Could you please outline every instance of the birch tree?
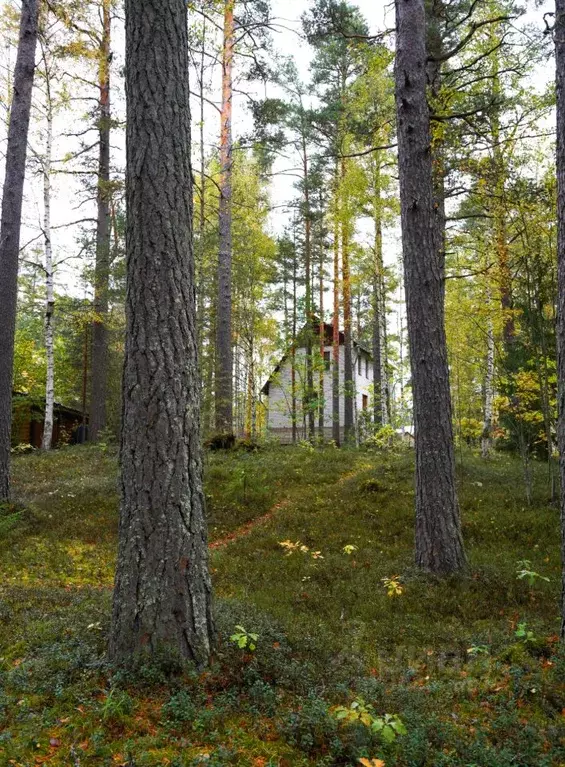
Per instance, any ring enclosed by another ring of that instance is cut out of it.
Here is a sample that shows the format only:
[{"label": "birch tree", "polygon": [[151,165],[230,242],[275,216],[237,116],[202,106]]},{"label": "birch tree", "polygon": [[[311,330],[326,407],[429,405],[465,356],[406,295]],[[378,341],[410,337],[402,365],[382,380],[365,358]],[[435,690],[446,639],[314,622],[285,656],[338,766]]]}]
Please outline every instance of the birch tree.
[{"label": "birch tree", "polygon": [[45,148],[41,163],[41,171],[43,179],[43,220],[45,291],[44,333],[45,338],[46,366],[45,403],[44,428],[42,442],[42,449],[49,450],[52,446],[54,418],[54,394],[55,378],[54,333],[53,322],[55,305],[54,282],[54,271],[51,220],[51,176],[52,172],[53,128],[54,109],[50,67],[45,48],[47,43],[42,34],[42,55],[44,70],[45,106]]}]

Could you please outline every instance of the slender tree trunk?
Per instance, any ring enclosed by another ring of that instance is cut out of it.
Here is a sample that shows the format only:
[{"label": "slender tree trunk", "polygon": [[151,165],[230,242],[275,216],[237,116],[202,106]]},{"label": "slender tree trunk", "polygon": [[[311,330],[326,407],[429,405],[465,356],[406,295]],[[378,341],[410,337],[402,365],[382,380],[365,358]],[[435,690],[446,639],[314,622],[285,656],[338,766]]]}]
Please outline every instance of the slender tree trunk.
[{"label": "slender tree trunk", "polygon": [[374,424],[377,429],[384,425],[384,412],[386,405],[383,397],[382,358],[382,327],[381,310],[382,306],[381,287],[383,282],[382,225],[380,178],[380,159],[377,152],[374,162],[374,182],[375,186],[374,193],[374,223],[375,227],[374,254],[374,267],[372,291],[372,307],[373,311],[372,328],[373,376],[373,414]]},{"label": "slender tree trunk", "polygon": [[225,0],[224,15],[224,31],[222,73],[222,94],[220,150],[219,248],[218,275],[216,381],[216,429],[227,434],[233,432],[233,377],[232,320],[232,163],[232,68],[235,39],[234,0]]},{"label": "slender tree trunk", "polygon": [[340,337],[339,324],[340,302],[339,245],[339,225],[336,217],[334,225],[334,251],[333,274],[333,346],[332,385],[332,412],[333,416],[332,420],[333,440],[339,447],[341,442],[340,425]]},{"label": "slender tree trunk", "polygon": [[[514,346],[515,334],[515,325],[513,311],[513,293],[506,219],[506,196],[505,181],[506,173],[504,157],[501,142],[500,107],[498,103],[501,97],[500,68],[498,53],[496,50],[492,57],[492,82],[494,105],[491,114],[492,164],[493,182],[493,219],[495,251],[497,256],[497,265],[500,301],[503,329],[503,342],[505,351],[508,355]],[[490,37],[494,45],[500,41],[493,29]],[[512,365],[512,361],[507,361],[507,365]]]},{"label": "slender tree trunk", "polygon": [[0,229],[0,502],[7,500],[10,494],[10,457],[11,443],[13,362],[17,304],[17,286],[21,220],[31,102],[35,65],[35,54],[38,31],[38,0],[22,0],[18,51],[14,74],[14,84],[9,123]]},{"label": "slender tree trunk", "polygon": [[493,414],[494,392],[495,356],[495,343],[493,323],[489,316],[487,331],[487,356],[484,389],[484,417],[483,430],[481,440],[481,454],[484,459],[488,458],[490,454],[492,445],[492,424]]},{"label": "slender tree trunk", "polygon": [[416,562],[421,569],[441,574],[460,571],[466,565],[456,492],[454,451],[448,365],[443,310],[443,281],[439,254],[442,248],[441,230],[438,225],[433,186],[429,109],[426,98],[426,26],[423,0],[396,0],[397,28],[397,51],[395,68],[402,234],[415,424],[416,476]]},{"label": "slender tree trunk", "polygon": [[49,74],[46,70],[47,111],[46,116],[46,143],[45,154],[42,165],[44,206],[43,229],[45,256],[46,301],[44,319],[44,331],[46,355],[46,375],[44,428],[42,440],[42,449],[50,450],[52,445],[54,418],[54,342],[53,319],[55,303],[54,294],[54,283],[53,260],[51,232],[51,181],[52,159],[53,129],[53,114]]},{"label": "slender tree trunk", "polygon": [[111,120],[110,95],[111,27],[111,0],[102,0],[102,18],[103,26],[99,56],[99,68],[98,72],[99,84],[99,156],[98,160],[96,254],[94,281],[94,320],[92,330],[91,391],[89,438],[96,442],[106,425],[106,409],[108,370],[108,333],[109,287],[111,238],[110,215],[110,154]]},{"label": "slender tree trunk", "polygon": [[187,22],[186,5],[178,0],[126,0],[127,194],[127,247],[126,345],[123,381],[124,398],[121,449],[121,503],[118,558],[109,649],[110,659],[126,663],[138,652],[154,653],[164,647],[203,666],[209,660],[214,634],[212,614],[200,434],[200,407],[192,230],[192,187]]},{"label": "slender tree trunk", "polygon": [[558,235],[557,254],[558,258],[557,275],[557,321],[556,325],[557,345],[558,411],[557,435],[561,491],[560,502],[561,526],[562,581],[561,612],[562,617],[561,630],[561,639],[565,641],[565,460],[565,0],[556,0],[555,9],[555,28],[554,32],[556,53],[557,133],[557,217]]},{"label": "slender tree trunk", "polygon": [[241,365],[241,361],[239,353],[239,337],[237,332],[233,332],[233,351],[234,369],[233,402],[234,412],[232,413],[235,426],[235,434],[238,435],[241,433],[240,408],[239,392],[240,388],[240,377],[241,373],[240,369]]},{"label": "slender tree trunk", "polygon": [[381,285],[381,325],[382,331],[381,354],[381,358],[382,404],[383,425],[391,424],[392,419],[391,389],[389,376],[388,357],[388,338],[385,289],[384,279]]},{"label": "slender tree trunk", "polygon": [[318,407],[319,417],[318,421],[319,439],[323,442],[325,438],[325,394],[324,390],[325,364],[324,354],[325,350],[325,333],[324,310],[324,254],[323,231],[323,218],[320,224],[319,261],[319,348],[320,356],[319,379],[318,383],[319,391],[319,405]]},{"label": "slender tree trunk", "polygon": [[246,417],[245,432],[247,439],[253,439],[255,435],[254,428],[254,391],[255,383],[254,379],[253,344],[253,337],[248,338],[248,346],[247,355],[248,353],[247,370]]},{"label": "slender tree trunk", "polygon": [[205,148],[204,125],[205,105],[204,86],[206,46],[206,21],[204,20],[202,26],[202,44],[199,71],[199,106],[200,110],[199,121],[199,150],[200,172],[199,207],[198,232],[199,258],[198,262],[199,268],[197,288],[197,310],[199,341],[199,352],[201,360],[203,356],[204,322],[204,302],[205,298],[204,277],[205,245],[204,241],[205,223],[205,196],[206,192],[205,173]]},{"label": "slender tree trunk", "polygon": [[[354,441],[355,437],[354,406],[355,388],[353,365],[352,322],[351,309],[351,289],[349,251],[350,241],[350,229],[348,205],[346,200],[342,211],[343,218],[341,227],[342,243],[343,308],[344,330],[344,443],[347,444]],[[345,180],[346,171],[345,160],[341,162],[341,173],[342,181]]]},{"label": "slender tree trunk", "polygon": [[302,131],[301,132],[303,172],[304,221],[305,235],[304,247],[305,267],[305,287],[306,293],[305,297],[306,331],[306,391],[304,399],[304,404],[307,415],[307,438],[312,441],[315,436],[315,415],[313,406],[314,392],[313,365],[313,333],[314,329],[312,307],[312,265],[311,228],[310,181],[303,109],[301,104]]},{"label": "slender tree trunk", "polygon": [[89,338],[90,334],[88,325],[84,325],[83,334],[82,374],[82,397],[81,401],[82,407],[82,442],[86,441],[87,435],[88,413],[88,385],[89,363]]},{"label": "slender tree trunk", "polygon": [[[296,353],[297,331],[297,268],[296,241],[295,239],[293,251],[293,315],[292,324],[291,357],[291,395],[292,439],[294,445],[297,441],[297,393],[296,370]],[[294,230],[296,232],[296,221]]]}]

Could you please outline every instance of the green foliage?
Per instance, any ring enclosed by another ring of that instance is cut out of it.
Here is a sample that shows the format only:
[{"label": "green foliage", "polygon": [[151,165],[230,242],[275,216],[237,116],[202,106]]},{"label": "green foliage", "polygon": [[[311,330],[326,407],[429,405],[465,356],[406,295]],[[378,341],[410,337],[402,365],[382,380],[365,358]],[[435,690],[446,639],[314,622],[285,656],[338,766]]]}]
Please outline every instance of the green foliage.
[{"label": "green foliage", "polygon": [[246,649],[252,652],[256,649],[256,645],[259,635],[255,633],[249,632],[241,625],[235,625],[236,632],[230,636],[230,641],[235,642],[240,649]]},{"label": "green foliage", "polygon": [[382,716],[377,716],[373,706],[365,702],[363,698],[358,697],[348,706],[336,706],[333,711],[334,715],[338,721],[345,723],[354,723],[359,722],[380,736],[385,743],[389,744],[394,742],[397,736],[406,734],[406,728],[398,716],[386,714]]},{"label": "green foliage", "polygon": [[529,586],[533,587],[538,579],[546,582],[550,582],[549,578],[541,575],[532,569],[532,563],[528,560],[520,560],[517,564],[517,573],[516,577],[520,580],[527,579]]},{"label": "green foliage", "polygon": [[386,590],[388,597],[393,598],[399,596],[403,593],[403,587],[401,584],[400,578],[397,574],[396,576],[385,577],[381,579],[382,582]]},{"label": "green foliage", "polygon": [[368,448],[372,448],[380,450],[389,449],[393,444],[397,436],[393,426],[387,425],[382,427],[374,434],[367,438],[364,442],[364,446]]},{"label": "green foliage", "polygon": [[537,638],[534,632],[528,628],[526,621],[521,621],[518,625],[515,631],[515,637],[522,642],[527,645],[536,643]]},{"label": "green foliage", "polygon": [[0,503],[0,536],[4,535],[18,525],[18,523],[22,520],[23,512],[15,508],[11,504],[5,503]]},{"label": "green foliage", "polygon": [[127,692],[113,688],[109,692],[103,701],[100,709],[103,721],[119,721],[133,712],[134,705],[132,699]]}]

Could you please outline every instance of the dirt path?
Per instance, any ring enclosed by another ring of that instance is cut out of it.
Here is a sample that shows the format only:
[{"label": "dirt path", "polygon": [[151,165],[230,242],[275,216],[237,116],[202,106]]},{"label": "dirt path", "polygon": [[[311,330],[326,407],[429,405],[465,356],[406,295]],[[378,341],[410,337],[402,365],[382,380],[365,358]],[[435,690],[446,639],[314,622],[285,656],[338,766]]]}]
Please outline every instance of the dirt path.
[{"label": "dirt path", "polygon": [[[273,505],[267,513],[237,528],[225,536],[209,544],[209,550],[215,550],[224,548],[231,543],[248,536],[258,527],[262,526],[271,519],[277,513],[289,505],[292,499],[288,498]],[[335,485],[340,485],[359,474],[362,468],[344,474],[336,479]]]},{"label": "dirt path", "polygon": [[267,522],[279,511],[290,504],[290,499],[285,499],[271,507],[267,513],[237,528],[227,535],[209,544],[209,549],[214,550],[226,547],[229,544],[251,534],[254,530]]}]

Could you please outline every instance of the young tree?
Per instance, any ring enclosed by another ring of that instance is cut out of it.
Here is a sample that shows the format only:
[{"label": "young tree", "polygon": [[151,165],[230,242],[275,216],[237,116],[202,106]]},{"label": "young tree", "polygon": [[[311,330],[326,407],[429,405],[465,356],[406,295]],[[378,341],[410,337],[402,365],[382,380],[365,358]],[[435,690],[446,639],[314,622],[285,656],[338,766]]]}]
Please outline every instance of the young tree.
[{"label": "young tree", "polygon": [[188,67],[187,10],[182,0],[126,0],[127,163],[126,182],[127,207],[127,322],[123,390],[124,397],[121,454],[121,504],[118,559],[109,650],[111,660],[126,662],[137,652],[153,652],[164,645],[201,665],[208,661],[214,637],[202,474],[199,386],[192,236],[192,186]]},{"label": "young tree", "polygon": [[455,483],[455,468],[448,365],[443,310],[443,284],[441,263],[442,231],[434,200],[429,109],[426,97],[426,34],[424,0],[396,0],[397,48],[395,69],[402,237],[414,407],[416,462],[416,563],[421,569],[440,574],[456,572],[466,567]]},{"label": "young tree", "polygon": [[21,220],[32,90],[35,70],[35,55],[38,32],[38,0],[22,0],[18,53],[14,74],[13,98],[10,115],[0,230],[0,502],[7,500],[10,494],[10,462],[12,407],[12,378],[17,299],[17,283]]}]

